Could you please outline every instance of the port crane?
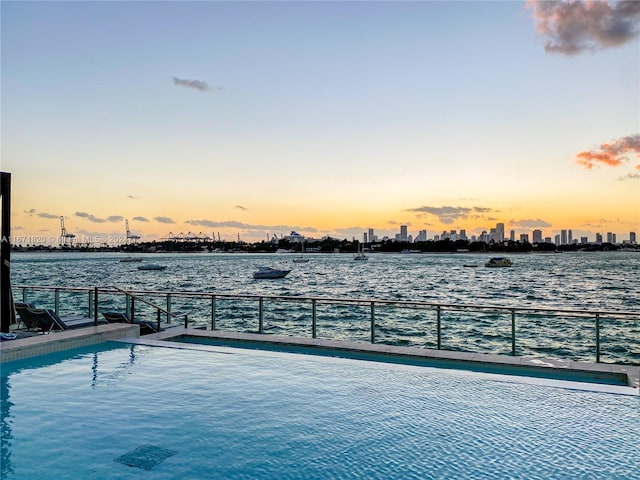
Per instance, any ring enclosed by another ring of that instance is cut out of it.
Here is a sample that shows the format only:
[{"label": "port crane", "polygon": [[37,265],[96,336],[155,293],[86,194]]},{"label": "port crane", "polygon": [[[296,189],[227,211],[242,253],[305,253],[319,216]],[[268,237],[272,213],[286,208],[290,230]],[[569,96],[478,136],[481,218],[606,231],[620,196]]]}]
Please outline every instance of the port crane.
[{"label": "port crane", "polygon": [[135,243],[136,241],[140,239],[140,236],[131,234],[131,232],[129,226],[128,219],[125,219],[126,236],[127,244],[129,240],[131,240]]},{"label": "port crane", "polygon": [[64,223],[64,216],[60,216],[61,230],[61,241],[63,245],[72,245],[75,237],[75,235],[67,232]]}]

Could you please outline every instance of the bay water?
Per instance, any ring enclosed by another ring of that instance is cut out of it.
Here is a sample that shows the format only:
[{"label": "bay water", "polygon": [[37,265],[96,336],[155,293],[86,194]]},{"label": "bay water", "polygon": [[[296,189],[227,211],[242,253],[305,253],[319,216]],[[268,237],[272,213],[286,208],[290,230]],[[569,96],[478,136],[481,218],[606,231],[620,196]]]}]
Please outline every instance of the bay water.
[{"label": "bay water", "polygon": [[[354,261],[354,254],[308,254],[308,263],[294,263],[295,254],[191,253],[166,253],[140,254],[143,263],[119,262],[126,254],[111,252],[13,252],[11,278],[15,301],[24,299],[21,286],[80,287],[110,287],[140,291],[181,291],[225,294],[407,301],[522,308],[526,307],[639,313],[631,317],[603,316],[601,335],[603,361],[640,364],[640,254],[635,252],[603,252],[548,254],[509,254],[514,266],[506,268],[485,268],[490,254],[370,254],[367,262]],[[590,318],[551,318],[539,317],[518,318],[518,354],[558,357],[592,361],[594,357],[594,320]],[[442,348],[446,349],[505,354],[510,352],[510,314],[472,314],[443,315]],[[381,307],[376,313],[376,342],[435,347],[435,313]],[[363,341],[369,340],[369,312],[367,308],[319,307],[319,337]],[[267,333],[310,336],[309,304],[295,307],[281,305],[268,311],[265,329]],[[217,328],[241,331],[256,331],[256,302],[230,301],[216,308]],[[188,313],[191,324],[209,326],[211,314],[210,300],[175,299],[171,311]],[[260,266],[290,269],[291,273],[283,279],[254,280],[252,274]],[[86,313],[86,296],[60,300],[61,315]],[[25,298],[47,308],[53,308],[53,293],[28,291]],[[151,263],[166,265],[164,271],[139,271],[137,266]],[[115,303],[112,308],[122,310],[123,305]],[[165,300],[156,299],[160,306],[165,306]]]}]

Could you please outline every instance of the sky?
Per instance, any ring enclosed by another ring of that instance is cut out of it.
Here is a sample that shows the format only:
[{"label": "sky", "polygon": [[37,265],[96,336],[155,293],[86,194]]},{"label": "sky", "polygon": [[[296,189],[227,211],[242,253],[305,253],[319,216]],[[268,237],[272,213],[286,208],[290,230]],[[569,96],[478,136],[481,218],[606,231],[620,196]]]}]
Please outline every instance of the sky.
[{"label": "sky", "polygon": [[520,234],[540,229],[546,238],[570,228],[575,238],[613,231],[621,242],[640,227],[640,2],[437,1],[154,2],[23,2],[1,1],[1,170],[12,174],[12,235],[14,244],[56,244],[61,232],[60,217],[78,240],[122,243],[127,219],[131,232],[144,242],[189,233],[253,242],[296,231],[309,238],[358,238],[371,227],[379,237],[395,236],[403,223],[414,236],[424,229],[429,237],[460,228],[476,235],[501,223]]}]

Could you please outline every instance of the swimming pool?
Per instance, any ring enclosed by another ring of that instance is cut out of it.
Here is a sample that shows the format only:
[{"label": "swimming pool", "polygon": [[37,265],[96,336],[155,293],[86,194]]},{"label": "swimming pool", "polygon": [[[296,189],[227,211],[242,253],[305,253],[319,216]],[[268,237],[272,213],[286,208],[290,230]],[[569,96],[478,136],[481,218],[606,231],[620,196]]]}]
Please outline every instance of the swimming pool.
[{"label": "swimming pool", "polygon": [[125,479],[142,478],[165,479],[339,479],[540,478],[640,478],[638,448],[640,441],[640,397],[574,389],[492,374],[287,353],[196,345],[171,348],[110,342],[105,344],[2,364],[2,479]]}]

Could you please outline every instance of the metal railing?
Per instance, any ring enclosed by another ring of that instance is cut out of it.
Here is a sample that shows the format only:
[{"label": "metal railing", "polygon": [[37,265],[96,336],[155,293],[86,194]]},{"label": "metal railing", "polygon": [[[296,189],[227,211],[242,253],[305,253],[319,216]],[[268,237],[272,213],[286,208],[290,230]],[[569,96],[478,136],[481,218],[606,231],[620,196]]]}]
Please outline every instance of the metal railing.
[{"label": "metal railing", "polygon": [[[376,344],[381,327],[379,323],[378,309],[385,307],[435,312],[435,338],[434,347],[439,350],[443,349],[444,317],[445,313],[451,317],[456,313],[480,315],[507,315],[509,319],[509,355],[517,356],[518,349],[517,335],[518,318],[526,319],[534,317],[553,318],[578,318],[590,321],[594,331],[592,340],[588,342],[593,348],[596,362],[601,362],[602,337],[601,332],[603,319],[631,320],[637,323],[638,332],[640,332],[640,312],[604,311],[531,307],[520,307],[468,304],[455,304],[418,301],[406,301],[375,299],[359,299],[222,293],[173,291],[137,290],[126,290],[115,287],[97,287],[89,288],[33,286],[18,285],[13,288],[22,291],[22,301],[28,301],[28,292],[45,291],[52,291],[54,295],[54,310],[58,313],[60,306],[60,292],[68,292],[87,295],[87,304],[89,315],[98,318],[99,302],[104,296],[125,295],[128,313],[135,316],[135,304],[136,300],[149,306],[156,311],[158,326],[163,313],[166,317],[166,323],[170,324],[172,319],[183,318],[185,327],[189,326],[189,313],[172,313],[172,307],[176,299],[210,300],[209,317],[206,326],[213,330],[218,330],[218,307],[220,302],[257,302],[257,333],[265,334],[265,306],[266,302],[309,305],[311,318],[310,333],[312,338],[318,338],[318,308],[323,305],[336,306],[367,307],[369,312],[368,340]],[[141,296],[165,298],[166,307],[161,307]],[[453,324],[450,319],[448,325]]]}]

